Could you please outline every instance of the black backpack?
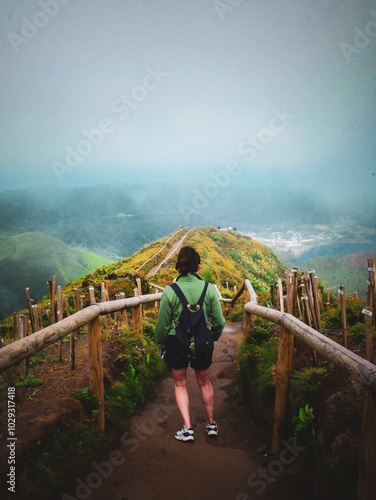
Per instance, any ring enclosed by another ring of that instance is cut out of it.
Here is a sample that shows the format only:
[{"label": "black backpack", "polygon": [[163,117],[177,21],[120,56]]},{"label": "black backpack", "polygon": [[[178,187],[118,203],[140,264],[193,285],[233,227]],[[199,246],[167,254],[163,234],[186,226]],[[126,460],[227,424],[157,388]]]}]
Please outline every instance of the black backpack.
[{"label": "black backpack", "polygon": [[213,336],[206,323],[203,307],[203,304],[208,285],[206,282],[202,293],[196,305],[189,304],[185,296],[179,286],[175,283],[168,285],[172,288],[179,299],[183,307],[176,329],[176,337],[178,341],[179,349],[181,355],[189,359],[205,359],[209,357],[214,345]]}]

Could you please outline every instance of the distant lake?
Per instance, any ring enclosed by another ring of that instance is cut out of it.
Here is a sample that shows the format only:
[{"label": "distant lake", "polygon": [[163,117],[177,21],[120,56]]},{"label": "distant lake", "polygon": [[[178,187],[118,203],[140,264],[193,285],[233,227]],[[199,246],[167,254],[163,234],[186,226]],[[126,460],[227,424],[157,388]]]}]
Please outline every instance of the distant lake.
[{"label": "distant lake", "polygon": [[366,243],[342,243],[330,244],[314,248],[303,253],[294,260],[294,265],[300,262],[305,262],[312,259],[319,257],[338,255],[348,254],[356,252],[368,250],[374,248],[376,245],[376,235],[371,238],[370,242]]}]

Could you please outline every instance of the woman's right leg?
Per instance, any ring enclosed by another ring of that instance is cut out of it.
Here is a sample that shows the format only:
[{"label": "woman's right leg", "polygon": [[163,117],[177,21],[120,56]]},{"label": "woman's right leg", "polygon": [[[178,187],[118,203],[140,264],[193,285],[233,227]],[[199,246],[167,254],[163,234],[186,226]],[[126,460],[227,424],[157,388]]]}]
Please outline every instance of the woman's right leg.
[{"label": "woman's right leg", "polygon": [[209,368],[205,370],[195,370],[196,379],[201,391],[201,396],[205,409],[207,416],[207,420],[210,424],[214,422],[214,391],[211,383],[209,377]]},{"label": "woman's right leg", "polygon": [[189,398],[187,390],[187,379],[186,375],[187,367],[182,369],[172,369],[173,379],[174,377],[175,398],[180,412],[183,420],[183,427],[187,429],[191,429],[191,425],[189,409]]}]

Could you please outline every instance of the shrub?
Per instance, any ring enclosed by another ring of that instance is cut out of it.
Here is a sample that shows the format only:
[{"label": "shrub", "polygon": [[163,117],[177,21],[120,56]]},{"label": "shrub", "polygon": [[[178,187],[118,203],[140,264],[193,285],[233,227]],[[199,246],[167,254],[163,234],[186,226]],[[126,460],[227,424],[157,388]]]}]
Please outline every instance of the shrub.
[{"label": "shrub", "polygon": [[[358,323],[364,323],[364,315],[362,311],[365,306],[365,302],[357,300],[352,296],[348,296],[346,299],[346,320],[347,326],[351,327]],[[329,329],[341,329],[341,311],[340,306],[338,302],[330,307],[323,313],[322,317],[322,321],[324,328]]]},{"label": "shrub", "polygon": [[133,415],[137,407],[144,402],[147,397],[153,393],[159,380],[166,375],[167,369],[164,361],[160,359],[159,351],[153,340],[154,334],[154,322],[149,318],[144,324],[146,335],[139,334],[129,327],[123,326],[119,333],[116,337],[116,341],[122,352],[117,357],[114,361],[114,365],[121,372],[122,380],[115,383],[110,387],[105,387],[106,419],[116,427],[123,431],[124,425],[124,418]]},{"label": "shrub", "polygon": [[23,384],[26,387],[37,387],[44,384],[44,381],[40,379],[34,378],[35,377],[31,374],[28,374],[26,378],[24,379]]},{"label": "shrub", "polygon": [[310,408],[307,403],[304,407],[300,408],[297,416],[293,417],[294,434],[298,439],[300,441],[306,442],[307,444],[312,445],[315,439],[316,432],[316,428],[315,417],[313,414],[313,408]]},{"label": "shrub", "polygon": [[233,322],[241,322],[243,318],[243,308],[241,305],[237,305],[235,308],[231,309],[228,315],[228,321]]},{"label": "shrub", "polygon": [[61,424],[52,436],[47,436],[37,441],[25,454],[23,468],[19,473],[19,480],[20,496],[16,498],[47,498],[51,498],[51,491],[62,487],[61,468],[61,460],[79,455],[83,456],[104,442],[104,437],[96,423],[92,422],[86,422],[82,423],[74,422]]},{"label": "shrub", "polygon": [[295,405],[300,406],[306,402],[313,404],[316,395],[320,389],[323,376],[327,373],[327,369],[324,367],[306,367],[301,370],[293,372],[290,379],[290,388]]},{"label": "shrub", "polygon": [[73,394],[76,398],[80,400],[83,409],[86,416],[91,416],[95,410],[97,410],[99,406],[98,398],[91,393],[89,387],[78,389],[73,392]]},{"label": "shrub", "polygon": [[212,272],[207,268],[202,272],[202,276],[203,280],[209,283],[215,283],[215,279],[213,276]]},{"label": "shrub", "polygon": [[250,337],[245,340],[241,340],[238,347],[237,357],[244,385],[248,395],[257,400],[259,405],[266,406],[272,403],[275,397],[275,391],[274,368],[277,361],[279,339],[271,334],[269,330],[271,323],[265,320],[256,319],[255,323],[255,327]]},{"label": "shrub", "polygon": [[210,231],[208,234],[210,238],[214,241],[219,244],[223,243],[223,242],[225,239],[224,235],[219,232],[215,231]]}]

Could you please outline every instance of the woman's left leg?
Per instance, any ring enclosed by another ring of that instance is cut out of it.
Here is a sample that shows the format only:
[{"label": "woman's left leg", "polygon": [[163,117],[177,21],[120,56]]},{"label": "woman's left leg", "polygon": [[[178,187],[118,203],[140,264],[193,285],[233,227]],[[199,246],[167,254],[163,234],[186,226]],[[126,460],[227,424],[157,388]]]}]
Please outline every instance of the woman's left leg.
[{"label": "woman's left leg", "polygon": [[177,404],[183,420],[183,427],[186,429],[190,429],[191,425],[189,409],[189,398],[187,390],[187,379],[186,375],[187,367],[182,369],[172,369],[173,379],[174,377],[175,396]]}]

